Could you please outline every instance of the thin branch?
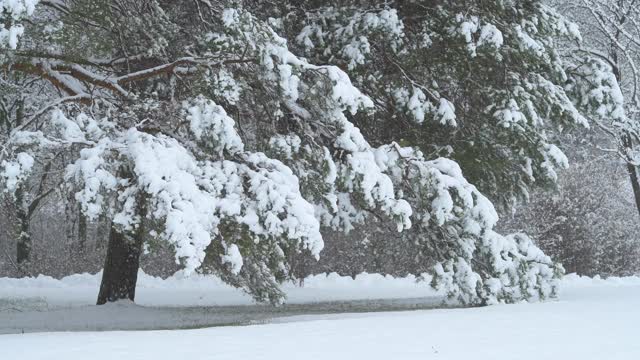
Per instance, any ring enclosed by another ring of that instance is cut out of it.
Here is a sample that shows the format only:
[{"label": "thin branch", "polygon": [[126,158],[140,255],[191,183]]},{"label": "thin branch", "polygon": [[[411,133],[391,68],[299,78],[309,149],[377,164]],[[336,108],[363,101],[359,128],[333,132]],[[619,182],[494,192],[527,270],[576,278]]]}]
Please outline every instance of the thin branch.
[{"label": "thin branch", "polygon": [[40,109],[29,118],[26,122],[16,129],[18,131],[22,130],[28,127],[40,117],[48,111],[64,103],[71,102],[86,102],[91,100],[91,97],[87,94],[82,93],[77,95],[60,98],[48,104]]},{"label": "thin branch", "polygon": [[5,248],[3,248],[3,252],[5,256],[8,260],[9,262],[14,268],[18,273],[23,275],[27,274],[25,271],[21,270],[19,266],[18,266],[7,252]]}]

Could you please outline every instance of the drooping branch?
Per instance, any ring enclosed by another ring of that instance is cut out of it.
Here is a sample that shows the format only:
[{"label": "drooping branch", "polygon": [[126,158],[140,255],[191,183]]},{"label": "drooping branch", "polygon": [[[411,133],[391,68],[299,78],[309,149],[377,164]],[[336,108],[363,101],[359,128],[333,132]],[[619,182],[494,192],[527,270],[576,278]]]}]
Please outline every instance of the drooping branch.
[{"label": "drooping branch", "polygon": [[212,61],[211,59],[203,58],[186,57],[173,61],[173,62],[138,71],[125,75],[119,77],[115,79],[117,83],[121,84],[143,80],[164,74],[168,74],[173,72],[180,67],[186,65],[190,65],[200,67],[215,67],[223,65],[255,62],[255,59],[231,59],[220,61]]},{"label": "drooping branch", "polygon": [[41,63],[15,63],[8,66],[9,70],[19,71],[37,76],[48,81],[57,88],[62,90],[73,97],[84,93],[67,82],[63,77],[49,69],[48,69]]},{"label": "drooping branch", "polygon": [[[72,97],[80,97],[84,99],[76,98],[66,100],[85,100],[84,98],[90,98],[86,89],[80,88],[66,77],[70,77],[81,82],[105,89],[123,98],[129,98],[133,95],[122,86],[126,84],[141,81],[151,78],[176,72],[187,66],[210,68],[228,64],[248,63],[255,62],[255,59],[233,59],[221,60],[206,58],[184,57],[168,63],[130,73],[116,77],[109,75],[102,75],[89,70],[81,65],[93,65],[94,61],[86,60],[81,60],[77,63],[55,62],[19,62],[8,66],[9,70],[19,71],[35,75],[47,80],[56,87],[64,91]],[[62,58],[51,53],[50,58]]]}]

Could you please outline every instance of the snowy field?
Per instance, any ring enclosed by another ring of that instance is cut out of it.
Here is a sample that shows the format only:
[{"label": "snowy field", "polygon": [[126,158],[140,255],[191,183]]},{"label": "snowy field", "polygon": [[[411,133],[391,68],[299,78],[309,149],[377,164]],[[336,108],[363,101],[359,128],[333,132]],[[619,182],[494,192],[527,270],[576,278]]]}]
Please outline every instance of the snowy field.
[{"label": "snowy field", "polygon": [[294,284],[286,284],[282,287],[288,295],[286,305],[276,308],[266,305],[255,305],[251,297],[211,276],[193,276],[185,279],[178,276],[163,280],[140,272],[135,304],[123,303],[95,306],[101,275],[79,274],[59,280],[44,276],[26,279],[0,278],[0,334],[48,331],[137,330],[188,328],[259,323],[269,321],[274,318],[301,314],[428,309],[442,305],[442,296],[435,292],[424,282],[417,283],[415,277],[399,278],[386,277],[376,274],[361,274],[355,279],[334,274],[313,276],[304,280],[304,288]]},{"label": "snowy field", "polygon": [[[568,276],[563,280],[561,296],[558,300],[542,303],[491,306],[482,308],[419,310],[410,311],[303,315],[273,314],[262,323],[248,326],[229,326],[190,330],[32,333],[0,335],[1,359],[39,359],[169,359],[193,358],[206,359],[493,359],[574,359],[579,360],[640,359],[640,278],[614,278],[606,280]],[[93,277],[84,275],[60,281],[45,278],[26,280],[0,279],[0,298],[4,305],[0,326],[11,320],[7,315],[34,314],[66,313],[70,316],[85,316],[98,307],[90,306],[96,289],[89,291]],[[355,280],[334,276],[309,278],[304,289],[288,287],[290,303],[303,309],[317,302],[339,301],[344,304],[375,302],[383,303],[417,304],[420,298],[438,298],[434,293],[408,279],[392,279],[369,274]],[[183,308],[210,309],[233,307],[251,312],[250,300],[234,290],[204,279],[171,279],[166,281],[142,276],[139,301],[146,306],[112,305],[106,308],[115,313],[123,311],[134,317],[143,309]],[[84,313],[72,313],[80,308]]]},{"label": "snowy field", "polygon": [[[428,279],[424,282],[417,282],[415,277],[397,278],[375,274],[360,274],[354,279],[333,273],[311,276],[305,279],[303,285],[287,283],[282,286],[287,294],[287,304],[302,304],[323,301],[343,301],[367,299],[402,298],[413,298],[439,296],[428,285]],[[139,271],[135,302],[144,306],[203,306],[254,305],[251,297],[225,283],[213,276],[193,275],[186,278],[179,273],[166,279],[151,276]],[[80,274],[69,276],[59,280],[43,275],[33,278],[0,278],[0,299],[30,299],[46,302],[49,307],[60,308],[95,304],[102,273],[96,274]]]}]

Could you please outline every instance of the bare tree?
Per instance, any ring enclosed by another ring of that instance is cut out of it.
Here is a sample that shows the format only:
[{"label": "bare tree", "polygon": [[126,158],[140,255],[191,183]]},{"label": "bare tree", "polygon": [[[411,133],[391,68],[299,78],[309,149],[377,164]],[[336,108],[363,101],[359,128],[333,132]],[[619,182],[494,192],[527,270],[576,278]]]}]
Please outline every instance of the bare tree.
[{"label": "bare tree", "polygon": [[636,148],[640,140],[640,127],[638,123],[640,104],[638,92],[640,88],[640,29],[640,0],[589,0],[567,1],[556,1],[560,10],[581,26],[582,41],[569,51],[582,53],[600,60],[604,62],[609,66],[621,88],[624,99],[624,116],[618,119],[613,119],[609,122],[594,121],[598,128],[611,136],[617,144],[617,149],[601,149],[616,154],[624,161],[633,190],[637,209],[640,214],[640,179],[638,173],[639,160]]}]

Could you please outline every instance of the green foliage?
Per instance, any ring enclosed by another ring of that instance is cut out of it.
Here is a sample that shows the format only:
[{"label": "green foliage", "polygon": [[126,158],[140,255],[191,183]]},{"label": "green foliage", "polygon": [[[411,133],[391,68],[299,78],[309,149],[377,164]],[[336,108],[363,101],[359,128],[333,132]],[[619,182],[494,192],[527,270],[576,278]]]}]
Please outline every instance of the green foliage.
[{"label": "green foliage", "polygon": [[[385,238],[372,246],[380,257],[392,247],[405,256],[397,262],[415,274],[431,273],[436,285],[464,304],[483,304],[541,298],[554,295],[560,270],[525,234],[502,236],[493,230],[498,218],[491,200],[507,209],[532,188],[554,183],[567,158],[552,141],[561,128],[587,124],[583,113],[594,112],[598,105],[583,101],[591,86],[587,72],[571,67],[558,56],[557,41],[578,36],[573,26],[539,1],[471,1],[343,2],[334,8],[318,1],[279,2],[253,1],[240,8],[235,2],[178,2],[155,0],[106,2],[70,1],[66,10],[40,13],[32,22],[29,42],[11,54],[11,65],[33,79],[40,91],[31,91],[27,139],[37,139],[42,147],[62,147],[71,154],[67,173],[78,188],[72,190],[87,215],[97,216],[106,210],[116,225],[127,228],[149,220],[162,232],[157,237],[173,245],[178,259],[187,269],[213,273],[262,301],[281,302],[283,295],[277,284],[298,276],[295,265],[320,252],[323,234],[355,230]],[[148,196],[149,219],[136,214],[130,199],[142,191]],[[124,179],[115,171],[124,165],[133,175]],[[366,240],[347,239],[368,247]]]},{"label": "green foliage", "polygon": [[[378,109],[373,119],[354,119],[373,142],[385,143],[402,140],[403,145],[418,146],[426,155],[451,157],[460,164],[467,178],[501,207],[507,209],[514,205],[517,199],[526,199],[530,189],[551,184],[555,181],[555,168],[563,166],[548,159],[549,132],[587,123],[565,91],[564,85],[568,78],[563,60],[559,57],[556,44],[561,40],[578,37],[575,27],[539,1],[504,2],[500,1],[449,1],[445,3],[404,2],[400,3],[370,3],[366,9],[356,4],[337,7],[318,7],[300,18],[298,13],[283,14],[288,33],[314,62],[333,63],[347,69],[356,84],[375,100]],[[450,102],[456,115],[443,114],[442,101]]]}]

